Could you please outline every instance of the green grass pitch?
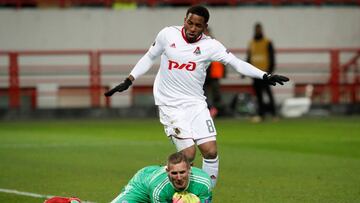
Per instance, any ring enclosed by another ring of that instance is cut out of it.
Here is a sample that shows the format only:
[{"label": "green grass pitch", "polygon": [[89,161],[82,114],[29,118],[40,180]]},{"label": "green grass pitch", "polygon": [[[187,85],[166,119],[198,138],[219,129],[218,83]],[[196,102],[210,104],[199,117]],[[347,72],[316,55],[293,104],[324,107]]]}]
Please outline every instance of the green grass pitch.
[{"label": "green grass pitch", "polygon": [[[213,193],[215,203],[314,203],[318,202],[329,203],[351,203],[360,202],[360,117],[332,117],[330,118],[308,118],[284,120],[254,124],[242,119],[238,120],[219,119],[215,120],[218,136],[218,144],[220,160],[220,171],[218,183]],[[73,120],[51,121],[0,121],[0,189],[9,189],[47,195],[74,196],[84,200],[100,203],[110,202],[138,169],[148,165],[164,164],[167,155],[175,151],[174,147],[164,134],[163,128],[157,119],[135,120]],[[12,203],[17,202],[36,203],[45,199],[0,192],[0,202]],[[198,153],[195,165],[201,166],[201,159]]]}]

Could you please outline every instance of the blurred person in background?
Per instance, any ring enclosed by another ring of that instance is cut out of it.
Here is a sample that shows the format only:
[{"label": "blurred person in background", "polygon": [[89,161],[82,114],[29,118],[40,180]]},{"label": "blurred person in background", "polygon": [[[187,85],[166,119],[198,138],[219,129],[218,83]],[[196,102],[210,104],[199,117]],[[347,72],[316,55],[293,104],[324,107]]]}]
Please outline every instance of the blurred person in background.
[{"label": "blurred person in background", "polygon": [[147,72],[153,65],[157,57],[161,56],[160,67],[156,76],[153,88],[155,103],[158,107],[159,111],[160,122],[164,125],[164,129],[166,134],[175,146],[177,150],[181,152],[192,162],[195,158],[197,146],[203,156],[202,169],[212,178],[212,186],[214,187],[217,181],[219,166],[219,160],[217,151],[216,130],[206,102],[203,88],[206,75],[206,71],[212,61],[219,61],[225,65],[229,65],[234,68],[237,72],[250,77],[261,79],[273,85],[280,84],[289,80],[288,78],[280,75],[271,75],[236,57],[230,52],[218,41],[208,36],[203,34],[208,26],[209,12],[205,7],[197,5],[189,8],[186,13],[182,26],[171,26],[163,28],[158,34],[155,40],[147,52],[137,63],[126,79],[123,82],[106,92],[105,96],[111,96],[116,92],[121,92],[129,88],[135,80]]},{"label": "blurred person in background", "polygon": [[[211,62],[208,68],[204,85],[204,92],[207,99],[208,107],[210,111],[210,115],[214,118],[218,115],[223,115],[225,110],[224,105],[222,102],[222,98],[220,88],[220,79],[224,78],[225,76],[225,67],[222,63],[217,61],[212,61],[214,62]],[[204,34],[209,35],[207,36],[213,37],[212,32],[211,34],[211,30],[209,27],[205,30]]]},{"label": "blurred person in background", "polygon": [[[252,40],[250,41],[247,52],[247,61],[253,65],[261,70],[271,74],[275,71],[275,53],[272,41],[265,37],[262,25],[259,22],[254,25],[254,35]],[[268,110],[271,115],[275,121],[277,119],[277,115],[274,97],[269,83],[261,79],[257,78],[253,78],[253,87],[255,91],[257,102],[257,115],[252,118],[252,122],[260,122],[264,120]],[[265,101],[264,96],[264,92],[268,98],[268,105]]]}]

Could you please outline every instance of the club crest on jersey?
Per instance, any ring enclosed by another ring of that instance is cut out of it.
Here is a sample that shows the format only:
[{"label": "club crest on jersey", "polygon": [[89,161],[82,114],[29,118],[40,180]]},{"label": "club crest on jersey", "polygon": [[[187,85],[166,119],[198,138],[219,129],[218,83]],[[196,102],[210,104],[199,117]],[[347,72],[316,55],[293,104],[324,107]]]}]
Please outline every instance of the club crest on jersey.
[{"label": "club crest on jersey", "polygon": [[176,47],[175,43],[173,43],[169,46],[172,48],[176,48]]},{"label": "club crest on jersey", "polygon": [[194,71],[196,67],[196,63],[194,62],[188,61],[190,62],[181,64],[177,62],[172,60],[168,60],[168,64],[169,64],[168,68],[169,70],[176,69],[180,69],[178,70],[184,69],[188,71]]},{"label": "club crest on jersey", "polygon": [[196,55],[200,55],[201,53],[200,48],[198,46],[193,53]]}]

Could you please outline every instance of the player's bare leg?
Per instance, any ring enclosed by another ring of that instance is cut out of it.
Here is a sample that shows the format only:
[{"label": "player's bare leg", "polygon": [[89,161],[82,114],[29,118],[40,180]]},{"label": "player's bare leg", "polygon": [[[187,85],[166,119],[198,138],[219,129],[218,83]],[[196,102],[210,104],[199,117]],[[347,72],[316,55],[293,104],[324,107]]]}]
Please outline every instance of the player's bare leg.
[{"label": "player's bare leg", "polygon": [[206,172],[208,173],[212,180],[212,187],[215,187],[218,175],[219,165],[219,161],[217,153],[217,146],[216,141],[211,141],[203,143],[199,145],[198,144],[199,150],[200,150],[203,157],[203,162],[202,169]]},{"label": "player's bare leg", "polygon": [[181,149],[181,153],[182,153],[187,157],[191,164],[193,164],[194,158],[195,160],[196,153],[196,149],[195,145],[193,145],[189,147],[182,150]]}]

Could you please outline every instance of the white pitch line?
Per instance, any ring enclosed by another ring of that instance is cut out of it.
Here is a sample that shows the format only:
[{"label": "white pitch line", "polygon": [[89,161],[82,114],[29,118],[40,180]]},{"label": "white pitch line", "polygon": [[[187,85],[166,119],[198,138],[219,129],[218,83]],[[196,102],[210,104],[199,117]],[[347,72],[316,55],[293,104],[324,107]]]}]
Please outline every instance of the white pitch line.
[{"label": "white pitch line", "polygon": [[[8,193],[17,195],[33,197],[38,198],[48,199],[55,196],[56,195],[45,195],[28,192],[25,192],[16,190],[0,188],[0,192],[4,193]],[[96,202],[86,201],[82,201],[82,203],[94,203]]]},{"label": "white pitch line", "polygon": [[18,195],[27,196],[39,198],[47,198],[45,199],[53,197],[52,195],[44,195],[33,193],[27,192],[17,191],[19,190],[4,189],[0,188],[0,192],[7,193],[9,193]]},{"label": "white pitch line", "polygon": [[17,144],[0,144],[0,149],[4,148],[5,149],[16,149],[37,148],[55,148],[76,147],[100,147],[107,146],[111,147],[122,146],[149,146],[160,145],[164,145],[168,144],[166,142],[156,141],[137,142],[133,141],[122,141],[119,143],[89,143],[91,144],[85,143],[81,144],[75,143],[69,143],[55,144],[57,143],[49,144],[38,144],[34,143],[34,144],[29,143]]}]

